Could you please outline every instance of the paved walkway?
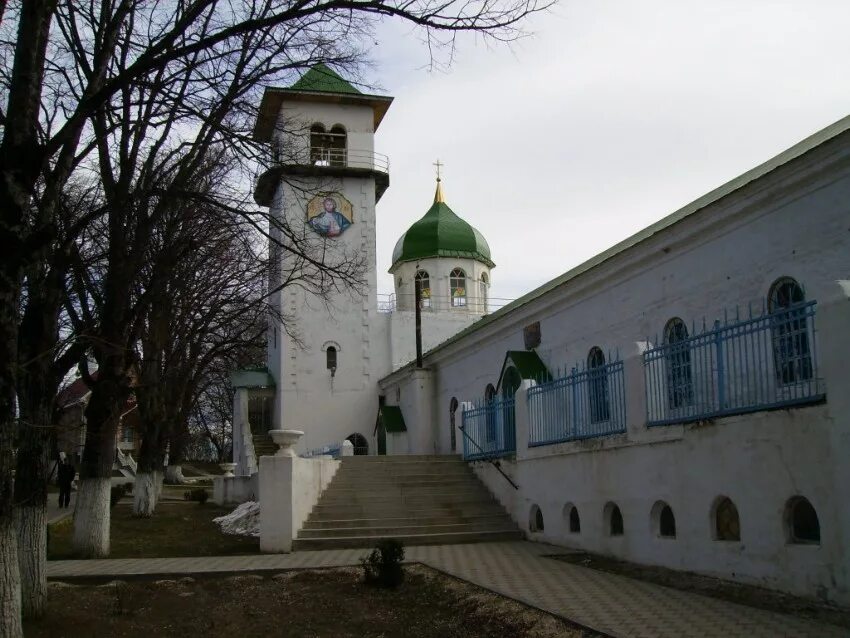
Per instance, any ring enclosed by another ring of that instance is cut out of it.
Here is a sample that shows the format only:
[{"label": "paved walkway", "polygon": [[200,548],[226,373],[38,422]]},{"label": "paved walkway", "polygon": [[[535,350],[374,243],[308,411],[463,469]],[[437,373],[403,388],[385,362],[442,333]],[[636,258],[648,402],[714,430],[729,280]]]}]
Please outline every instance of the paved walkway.
[{"label": "paved walkway", "polygon": [[66,508],[59,508],[58,503],[58,493],[49,493],[47,503],[46,519],[48,524],[57,522],[73,514],[76,501],[76,492],[71,491],[70,500],[70,505]]},{"label": "paved walkway", "polygon": [[[613,636],[672,638],[696,637],[755,638],[784,636],[820,638],[849,637],[849,630],[688,593],[547,558],[546,554],[563,553],[564,549],[530,542],[512,542],[412,547],[406,548],[406,560],[423,564],[530,605]],[[277,570],[354,565],[368,551],[361,549],[298,552],[290,554],[195,558],[117,559],[78,561],[52,561],[48,563],[48,578],[92,576],[121,577],[136,575],[178,575],[203,573]]]}]

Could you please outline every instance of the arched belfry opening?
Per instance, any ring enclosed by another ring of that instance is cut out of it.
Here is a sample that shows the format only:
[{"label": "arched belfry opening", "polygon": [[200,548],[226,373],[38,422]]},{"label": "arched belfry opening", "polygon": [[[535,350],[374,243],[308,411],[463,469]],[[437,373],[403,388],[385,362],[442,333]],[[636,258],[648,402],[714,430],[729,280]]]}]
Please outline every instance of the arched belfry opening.
[{"label": "arched belfry opening", "polygon": [[347,166],[347,131],[341,124],[335,124],[329,130],[321,123],[314,123],[310,129],[310,160],[312,164],[319,166],[328,166],[343,167]]}]

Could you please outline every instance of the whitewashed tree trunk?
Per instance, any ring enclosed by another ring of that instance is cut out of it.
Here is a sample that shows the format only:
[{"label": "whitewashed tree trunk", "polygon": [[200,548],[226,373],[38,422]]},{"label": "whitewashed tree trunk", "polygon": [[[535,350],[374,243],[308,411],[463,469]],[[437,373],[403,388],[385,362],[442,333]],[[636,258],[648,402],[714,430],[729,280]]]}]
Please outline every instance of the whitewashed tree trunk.
[{"label": "whitewashed tree trunk", "polygon": [[169,484],[185,484],[186,480],[182,471],[182,465],[168,465],[165,469],[165,482]]},{"label": "whitewashed tree trunk", "polygon": [[159,472],[137,472],[134,485],[133,515],[140,517],[148,517],[152,516],[155,510],[159,494],[159,490],[157,485]]},{"label": "whitewashed tree trunk", "polygon": [[15,511],[15,515],[18,545],[18,559],[20,575],[22,614],[24,618],[38,618],[44,615],[47,593],[46,568],[46,506],[20,506]]},{"label": "whitewashed tree trunk", "polygon": [[162,493],[164,482],[164,471],[154,471],[156,493],[155,504],[158,504]]},{"label": "whitewashed tree trunk", "polygon": [[110,547],[110,492],[111,482],[109,478],[98,477],[82,479],[79,484],[74,515],[73,549],[80,557],[89,558],[108,557]]},{"label": "whitewashed tree trunk", "polygon": [[2,516],[0,520],[0,638],[19,638],[23,636],[21,616],[21,599],[20,576],[17,552],[17,535],[15,523],[10,516]]}]

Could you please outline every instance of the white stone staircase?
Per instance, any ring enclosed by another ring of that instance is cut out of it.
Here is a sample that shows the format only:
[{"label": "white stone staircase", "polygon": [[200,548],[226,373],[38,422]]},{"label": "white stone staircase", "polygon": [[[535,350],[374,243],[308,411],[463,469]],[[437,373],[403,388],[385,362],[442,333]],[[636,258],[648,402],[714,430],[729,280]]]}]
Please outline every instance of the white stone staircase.
[{"label": "white stone staircase", "polygon": [[381,538],[395,538],[408,545],[439,544],[521,539],[524,535],[465,462],[454,456],[407,456],[362,456],[344,457],[340,468],[295,539],[292,548],[298,550],[372,546]]}]

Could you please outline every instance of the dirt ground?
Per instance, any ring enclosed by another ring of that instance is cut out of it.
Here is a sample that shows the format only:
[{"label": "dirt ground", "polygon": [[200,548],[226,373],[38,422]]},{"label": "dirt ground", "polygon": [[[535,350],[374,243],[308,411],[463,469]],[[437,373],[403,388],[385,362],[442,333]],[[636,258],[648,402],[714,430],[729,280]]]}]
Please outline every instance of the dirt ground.
[{"label": "dirt ground", "polygon": [[[136,558],[228,555],[259,553],[259,539],[222,534],[211,519],[232,512],[233,507],[219,507],[210,503],[202,505],[192,502],[160,503],[154,516],[149,518],[137,518],[132,515],[131,500],[126,497],[111,510],[111,527],[110,558]],[[71,544],[73,528],[72,518],[49,526],[48,560],[75,558]]]},{"label": "dirt ground", "polygon": [[103,585],[50,584],[47,618],[24,624],[27,637],[119,636],[124,637],[177,636],[184,637],[202,635],[206,638],[242,636],[344,637],[489,638],[542,638],[592,636],[599,635],[570,625],[554,617],[419,565],[406,566],[406,580],[398,590],[387,590],[364,584],[361,570],[353,568],[285,572],[270,576],[254,575],[173,580],[114,582]]},{"label": "dirt ground", "polygon": [[603,571],[646,581],[680,590],[699,594],[775,612],[813,619],[822,622],[850,628],[850,610],[823,602],[794,596],[768,589],[670,569],[641,565],[594,554],[578,552],[550,557],[560,560]]}]

